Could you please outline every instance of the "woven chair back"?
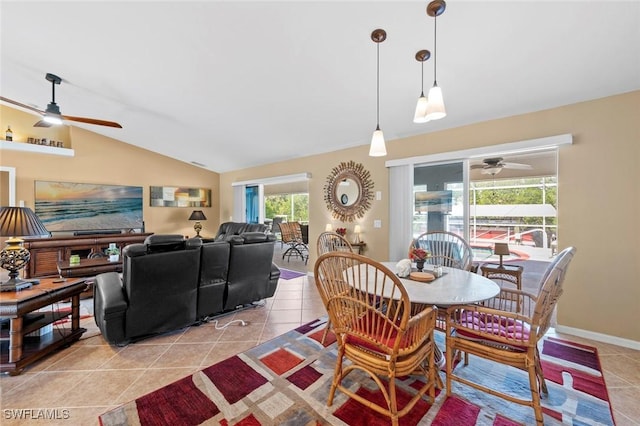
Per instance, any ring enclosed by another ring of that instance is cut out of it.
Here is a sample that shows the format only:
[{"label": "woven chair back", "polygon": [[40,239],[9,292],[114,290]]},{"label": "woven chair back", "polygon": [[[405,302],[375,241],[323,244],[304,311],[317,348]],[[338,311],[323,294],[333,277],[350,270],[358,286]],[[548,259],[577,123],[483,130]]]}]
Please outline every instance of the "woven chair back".
[{"label": "woven chair back", "polygon": [[470,246],[466,240],[458,235],[450,232],[442,231],[430,231],[422,234],[413,240],[409,247],[409,253],[414,248],[421,248],[427,250],[430,254],[425,263],[434,265],[438,265],[470,271],[472,265],[473,257],[473,252]]},{"label": "woven chair back", "polygon": [[342,251],[353,252],[351,244],[342,236],[335,232],[326,231],[320,234],[317,240],[317,255],[319,256],[326,253],[334,251]]},{"label": "woven chair back", "polygon": [[543,276],[543,280],[537,298],[534,313],[532,320],[532,324],[537,325],[537,330],[531,330],[536,333],[538,339],[541,339],[548,330],[550,326],[552,314],[559,299],[563,292],[563,283],[570,263],[575,255],[576,251],[575,247],[568,247],[559,253],[548,267]]}]

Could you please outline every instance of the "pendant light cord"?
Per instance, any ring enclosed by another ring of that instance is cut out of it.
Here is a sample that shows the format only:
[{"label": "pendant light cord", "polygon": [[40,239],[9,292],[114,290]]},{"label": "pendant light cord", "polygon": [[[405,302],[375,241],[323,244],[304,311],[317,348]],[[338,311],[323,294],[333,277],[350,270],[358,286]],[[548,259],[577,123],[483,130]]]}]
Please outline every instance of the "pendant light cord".
[{"label": "pendant light cord", "polygon": [[424,61],[421,61],[421,97],[424,97]]},{"label": "pendant light cord", "polygon": [[377,129],[375,130],[379,130],[379,52],[380,42],[376,42],[377,48]]},{"label": "pendant light cord", "polygon": [[437,85],[437,14],[434,18],[434,85]]}]

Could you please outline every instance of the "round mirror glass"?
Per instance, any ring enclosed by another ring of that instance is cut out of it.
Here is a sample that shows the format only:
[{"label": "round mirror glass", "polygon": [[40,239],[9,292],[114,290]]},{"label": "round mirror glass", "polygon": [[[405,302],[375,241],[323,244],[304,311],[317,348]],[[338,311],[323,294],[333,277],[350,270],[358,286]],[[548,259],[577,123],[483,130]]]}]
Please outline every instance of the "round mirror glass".
[{"label": "round mirror glass", "polygon": [[336,199],[339,200],[340,204],[344,206],[350,206],[355,204],[358,200],[360,192],[360,188],[357,181],[350,178],[346,178],[338,183],[336,187]]}]

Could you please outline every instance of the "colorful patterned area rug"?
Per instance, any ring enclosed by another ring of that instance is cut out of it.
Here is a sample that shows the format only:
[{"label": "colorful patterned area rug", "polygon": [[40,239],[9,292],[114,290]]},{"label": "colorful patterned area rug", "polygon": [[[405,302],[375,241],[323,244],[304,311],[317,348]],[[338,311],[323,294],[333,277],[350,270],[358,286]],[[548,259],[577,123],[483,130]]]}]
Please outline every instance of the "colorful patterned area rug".
[{"label": "colorful patterned area rug", "polygon": [[288,280],[304,276],[306,275],[306,273],[295,271],[290,270],[282,268],[280,268],[280,279]]},{"label": "colorful patterned area rug", "polygon": [[[318,319],[265,343],[209,367],[101,415],[101,425],[244,425],[362,425],[373,426],[390,424],[387,419],[337,391],[332,407],[326,405],[337,353],[335,339],[332,335],[320,344],[327,319]],[[549,390],[549,397],[542,400],[546,425],[568,424],[577,425],[614,425],[607,391],[596,349],[549,337],[542,346],[543,367]],[[454,382],[452,396],[447,399],[444,392],[439,391],[433,405],[425,398],[400,420],[400,425],[486,425],[503,426],[535,424],[533,410],[483,393]],[[529,395],[528,377],[522,371],[488,362],[472,356],[468,367],[461,364],[456,367],[460,374],[498,389],[507,390],[519,395]],[[371,379],[355,371],[348,376],[349,385],[370,400],[381,400],[381,396]],[[397,381],[400,406],[408,401],[417,384],[414,376]],[[437,337],[441,346],[445,337],[438,332]]]}]

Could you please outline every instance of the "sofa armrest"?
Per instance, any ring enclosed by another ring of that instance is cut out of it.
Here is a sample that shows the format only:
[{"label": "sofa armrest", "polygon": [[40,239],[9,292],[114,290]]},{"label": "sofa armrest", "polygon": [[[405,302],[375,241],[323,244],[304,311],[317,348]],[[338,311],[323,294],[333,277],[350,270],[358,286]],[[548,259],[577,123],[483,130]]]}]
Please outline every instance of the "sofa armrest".
[{"label": "sofa armrest", "polygon": [[108,273],[104,273],[97,276],[94,287],[94,300],[96,310],[105,314],[105,315],[125,311],[128,305],[122,288],[122,282],[117,272],[110,272]]},{"label": "sofa armrest", "polygon": [[274,263],[272,263],[270,275],[270,280],[274,280],[277,282],[278,279],[280,278],[281,272],[277,265]]},{"label": "sofa armrest", "polygon": [[104,338],[111,343],[121,345],[129,342],[125,335],[125,321],[128,304],[122,287],[122,283],[119,274],[115,272],[109,272],[97,275],[94,285],[94,319]]}]

